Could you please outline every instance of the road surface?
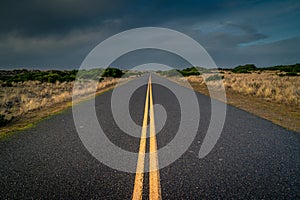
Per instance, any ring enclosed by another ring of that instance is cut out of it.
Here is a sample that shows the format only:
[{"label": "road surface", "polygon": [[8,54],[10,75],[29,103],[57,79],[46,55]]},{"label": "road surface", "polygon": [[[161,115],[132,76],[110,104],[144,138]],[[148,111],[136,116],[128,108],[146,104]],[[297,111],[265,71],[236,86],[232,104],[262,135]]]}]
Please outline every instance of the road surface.
[{"label": "road surface", "polygon": [[[76,131],[71,108],[62,113],[40,122],[34,127],[0,140],[0,199],[133,199],[135,189],[139,190],[137,196],[141,195],[145,199],[164,199],[300,199],[300,134],[285,129],[265,120],[231,106],[227,106],[227,116],[221,136],[212,151],[204,159],[199,159],[198,153],[209,125],[210,113],[210,98],[201,94],[195,93],[198,99],[201,118],[196,136],[188,150],[176,161],[162,169],[157,169],[156,178],[151,182],[151,173],[141,173],[142,181],[136,180],[137,173],[122,172],[111,168],[101,163],[88,152],[82,143]],[[157,133],[153,145],[149,144],[151,139],[145,139],[145,152],[153,151],[150,147],[159,149],[168,144],[174,137],[180,123],[180,113],[179,104],[172,92],[162,85],[151,84],[153,103],[163,105],[167,114],[167,120],[162,130]],[[140,139],[124,134],[118,127],[113,118],[111,111],[111,90],[95,98],[97,117],[107,137],[116,145],[128,151],[137,153],[143,151]],[[145,120],[151,124],[151,106],[148,114],[145,114],[145,106],[149,80],[147,76],[133,80],[143,82],[143,86],[136,90],[130,100],[129,105],[131,118],[141,126]],[[169,82],[154,75],[153,78]],[[78,105],[79,106],[90,103],[86,101]],[[134,167],[140,162],[137,157]],[[179,86],[182,91],[189,89]],[[161,159],[158,154],[158,166]],[[147,156],[143,160],[148,163]],[[152,190],[157,190],[157,195]]]}]

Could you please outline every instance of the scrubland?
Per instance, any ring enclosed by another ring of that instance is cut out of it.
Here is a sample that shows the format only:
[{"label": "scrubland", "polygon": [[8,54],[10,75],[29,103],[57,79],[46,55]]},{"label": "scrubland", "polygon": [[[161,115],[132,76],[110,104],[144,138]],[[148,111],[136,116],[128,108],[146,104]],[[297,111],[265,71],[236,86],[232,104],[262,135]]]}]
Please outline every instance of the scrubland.
[{"label": "scrubland", "polygon": [[[300,76],[285,76],[281,77],[272,71],[271,72],[265,71],[267,72],[255,72],[248,74],[224,72],[218,76],[223,76],[223,83],[226,90],[231,90],[242,94],[254,96],[265,100],[270,101],[292,105],[300,105]],[[197,82],[200,84],[205,85],[205,84],[214,86],[216,87],[220,84],[218,80],[214,81],[208,81],[204,82],[204,76],[191,76],[186,78],[190,82]],[[211,76],[215,76],[217,75],[207,75],[206,79]]]},{"label": "scrubland", "polygon": [[185,77],[185,79],[189,81],[191,85],[195,90],[203,93],[209,95],[208,86],[215,91],[222,89],[221,85],[222,83],[226,91],[227,103],[228,103],[271,121],[284,127],[295,131],[300,132],[300,76],[282,76],[279,71],[256,71],[249,73],[233,73],[230,71],[222,71],[217,74],[205,74],[198,76],[193,76]]},{"label": "scrubland", "polygon": [[[161,75],[180,82],[184,84],[183,79],[188,81],[195,91],[210,95],[214,98],[219,98],[218,92],[225,88],[227,103],[266,119],[294,131],[300,132],[300,64],[288,66],[277,66],[266,69],[259,69],[252,65],[239,66],[233,69],[220,71],[194,67],[181,70],[174,70],[157,72]],[[24,120],[22,126],[48,116],[67,107],[72,100],[72,96],[76,96],[78,100],[86,98],[94,92],[93,86],[97,85],[97,91],[103,91],[107,88],[111,87],[119,82],[119,78],[125,74],[120,70],[112,68],[104,71],[101,76],[98,70],[80,71],[78,75],[82,81],[78,82],[76,92],[73,91],[74,82],[77,71],[62,72],[58,71],[40,72],[23,72],[16,75],[7,74],[1,78],[0,85],[0,124],[2,132],[8,132],[12,130],[9,126]],[[28,117],[35,118],[26,121]],[[177,78],[180,73],[182,78]],[[127,78],[122,78],[125,82]]]},{"label": "scrubland", "polygon": [[73,91],[74,81],[70,82],[62,82],[56,81],[56,83],[43,82],[37,81],[13,82],[10,87],[5,86],[0,87],[0,114],[2,117],[2,125],[5,125],[5,121],[8,124],[13,121],[18,121],[23,118],[26,118],[27,114],[31,113],[35,113],[38,115],[49,108],[58,107],[62,104],[68,102],[72,101],[72,95],[75,95],[79,100],[84,98],[94,93],[92,86],[97,85],[97,91],[101,91],[114,85],[120,80],[116,78],[108,78],[100,82],[92,80],[84,81],[77,83],[76,91],[74,94]]}]

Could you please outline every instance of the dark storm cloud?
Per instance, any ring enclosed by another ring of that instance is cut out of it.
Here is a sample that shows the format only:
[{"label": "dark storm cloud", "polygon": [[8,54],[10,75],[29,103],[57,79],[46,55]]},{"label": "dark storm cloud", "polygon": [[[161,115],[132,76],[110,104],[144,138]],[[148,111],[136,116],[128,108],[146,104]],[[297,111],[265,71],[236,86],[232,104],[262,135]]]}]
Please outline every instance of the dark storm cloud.
[{"label": "dark storm cloud", "polygon": [[53,0],[49,1],[29,0],[25,1],[12,0],[8,1],[2,1],[0,9],[1,27],[1,34],[14,33],[24,36],[39,36],[55,34],[63,34],[76,29],[87,28],[100,25],[104,23],[106,18],[116,17],[123,14],[123,7],[127,3],[124,1],[117,1],[113,4],[109,1],[100,1],[94,0],[90,1],[78,0]]},{"label": "dark storm cloud", "polygon": [[0,9],[1,29],[0,33],[17,33],[26,36],[39,36],[53,34],[64,34],[74,29],[78,29],[104,26],[108,23],[121,20],[120,28],[136,27],[141,26],[159,24],[167,21],[200,16],[208,16],[214,12],[218,12],[216,4],[212,3],[199,3],[199,1],[152,1],[140,0],[132,1],[116,0],[112,1],[106,0],[92,0],[88,1],[82,0],[55,0],[47,1],[31,0],[25,1],[11,0],[9,1],[2,1]]},{"label": "dark storm cloud", "polygon": [[300,4],[296,1],[270,1],[264,0],[240,1],[236,0],[224,1],[150,1],[142,0],[130,1],[118,0],[114,1],[104,0],[93,0],[89,1],[79,0],[60,0],[44,1],[34,0],[22,1],[13,0],[9,1],[1,1],[0,12],[1,27],[0,32],[0,68],[17,68],[21,67],[34,68],[71,68],[78,67],[89,51],[101,41],[114,34],[132,28],[147,26],[156,26],[170,28],[181,31],[200,42],[208,51],[219,66],[234,66],[238,64],[250,62],[255,63],[259,66],[299,62],[299,44],[299,40]]}]

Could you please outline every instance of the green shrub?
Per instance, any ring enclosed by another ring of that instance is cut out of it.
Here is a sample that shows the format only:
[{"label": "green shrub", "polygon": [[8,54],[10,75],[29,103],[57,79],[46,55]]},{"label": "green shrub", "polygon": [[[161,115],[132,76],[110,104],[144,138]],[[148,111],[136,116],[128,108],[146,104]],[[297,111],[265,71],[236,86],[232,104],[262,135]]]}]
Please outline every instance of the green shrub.
[{"label": "green shrub", "polygon": [[195,67],[189,67],[191,68],[186,68],[182,70],[178,70],[178,72],[182,74],[182,76],[183,76],[187,77],[185,76],[197,75],[201,75],[201,74],[197,68]]},{"label": "green shrub", "polygon": [[122,72],[123,71],[117,68],[106,68],[102,74],[102,77],[107,77],[120,78],[122,77],[124,73]]}]

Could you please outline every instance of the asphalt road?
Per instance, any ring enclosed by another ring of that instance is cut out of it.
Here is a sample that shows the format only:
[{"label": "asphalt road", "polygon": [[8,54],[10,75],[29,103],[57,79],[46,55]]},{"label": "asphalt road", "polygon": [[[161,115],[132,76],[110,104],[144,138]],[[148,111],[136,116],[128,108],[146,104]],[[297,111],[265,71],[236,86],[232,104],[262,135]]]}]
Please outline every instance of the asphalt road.
[{"label": "asphalt road", "polygon": [[[227,106],[227,115],[221,136],[213,149],[205,158],[199,159],[198,153],[209,125],[211,100],[207,97],[197,93],[201,118],[197,134],[188,150],[178,159],[173,163],[159,170],[162,199],[300,199],[300,134],[285,129],[265,120],[231,106]],[[131,199],[134,187],[135,173],[122,172],[111,168],[101,163],[88,152],[82,143],[76,131],[71,108],[62,113],[44,120],[32,128],[15,134],[0,141],[0,199]],[[101,126],[112,143],[127,151],[138,152],[140,143],[139,139],[128,135],[119,129],[111,113],[111,102],[112,90],[99,96],[95,100],[97,117]],[[160,149],[169,144],[174,138],[180,124],[181,116],[179,104],[172,91],[161,85],[152,83],[154,104],[159,104],[164,107],[167,117],[164,127],[157,134],[157,148]],[[129,103],[129,112],[135,123],[141,125],[143,120],[145,100],[148,76],[133,80],[144,84],[134,92]],[[149,199],[149,173],[144,173],[143,199]],[[167,81],[154,76],[153,78],[163,82]],[[77,106],[83,106],[91,101],[86,101]],[[183,92],[188,89],[177,85]],[[158,153],[158,162],[162,162]],[[133,163],[128,163],[129,167]]]}]

